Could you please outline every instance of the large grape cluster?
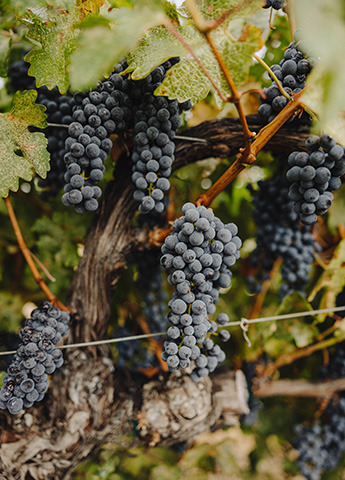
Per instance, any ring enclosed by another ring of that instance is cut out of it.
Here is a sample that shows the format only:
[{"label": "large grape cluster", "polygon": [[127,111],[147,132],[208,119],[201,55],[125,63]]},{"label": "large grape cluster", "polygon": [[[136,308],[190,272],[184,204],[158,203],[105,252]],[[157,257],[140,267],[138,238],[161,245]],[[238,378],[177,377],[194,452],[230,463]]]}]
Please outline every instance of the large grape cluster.
[{"label": "large grape cluster", "polygon": [[286,175],[288,180],[292,183],[289,191],[289,197],[294,203],[293,209],[297,212],[302,223],[306,225],[313,225],[317,220],[317,215],[322,215],[326,213],[332,204],[333,196],[332,191],[337,190],[341,185],[340,177],[345,173],[345,149],[329,136],[323,133],[320,137],[315,135],[312,136],[307,139],[305,145],[309,152],[301,151],[296,151],[290,154],[288,161],[290,167]]},{"label": "large grape cluster", "polygon": [[[312,66],[310,62],[298,48],[298,45],[293,41],[284,53],[284,57],[280,63],[272,65],[271,69],[284,89],[289,94],[296,93],[302,90],[305,86],[305,81],[308,74],[311,70]],[[267,123],[271,122],[276,116],[287,104],[288,100],[280,91],[275,81],[272,81],[272,85],[268,89],[264,89],[262,98],[264,103],[259,107],[258,112],[263,119]]]},{"label": "large grape cluster", "polygon": [[164,209],[163,196],[170,186],[168,178],[171,172],[171,165],[174,158],[174,145],[172,141],[181,123],[179,115],[181,108],[190,108],[189,101],[179,105],[177,101],[154,96],[153,92],[162,81],[167,71],[179,59],[171,59],[155,69],[143,80],[133,81],[126,75],[120,75],[126,68],[126,63],[116,65],[111,76],[99,84],[96,90],[88,93],[79,93],[75,95],[76,106],[73,113],[73,121],[69,127],[69,136],[65,144],[67,151],[64,158],[67,167],[65,192],[61,200],[67,206],[73,206],[78,213],[97,210],[101,190],[96,184],[102,179],[105,170],[104,161],[113,146],[109,136],[114,133],[118,134],[134,126],[133,180],[137,189],[133,197],[140,202],[140,211],[145,214],[152,210],[161,213]]},{"label": "large grape cluster", "polygon": [[135,130],[134,145],[134,152],[132,156],[133,166],[132,179],[136,187],[134,198],[140,202],[139,211],[143,213],[154,211],[160,213],[164,211],[164,194],[170,187],[169,179],[174,158],[175,145],[173,141],[176,132],[181,125],[181,120],[179,114],[180,110],[177,100],[170,100],[162,96],[158,97],[153,94],[154,89],[163,81],[167,71],[179,59],[173,59],[156,68],[144,79],[133,84],[133,92],[140,102],[134,115]]},{"label": "large grape cluster", "polygon": [[[69,125],[72,121],[72,111],[74,104],[73,96],[67,95],[61,95],[56,87],[50,91],[45,87],[35,88],[35,78],[28,75],[29,64],[22,59],[11,64],[8,72],[8,76],[10,80],[10,86],[13,91],[19,90],[22,91],[26,89],[36,89],[38,94],[36,103],[44,105],[46,108],[47,122],[59,125]],[[30,128],[33,130],[43,132],[48,141],[47,149],[50,154],[50,168],[45,179],[40,179],[38,183],[44,190],[41,194],[42,198],[47,198],[51,196],[56,196],[64,185],[64,176],[66,169],[63,159],[65,152],[65,141],[68,136],[68,131],[66,127],[49,126],[43,130]]]},{"label": "large grape cluster", "polygon": [[262,281],[267,280],[275,262],[278,258],[282,258],[282,275],[283,281],[280,292],[281,298],[293,291],[303,291],[308,281],[311,268],[314,258],[314,253],[320,250],[320,245],[314,238],[309,227],[300,225],[297,214],[293,208],[293,202],[289,199],[287,182],[285,177],[279,175],[270,179],[258,182],[259,190],[254,190],[251,185],[249,188],[253,195],[254,212],[253,217],[257,227],[257,245],[251,256],[251,265],[259,270],[258,274],[249,278],[250,287],[253,291],[260,292],[262,287]]},{"label": "large grape cluster", "polygon": [[17,414],[24,408],[31,407],[34,403],[42,400],[49,385],[48,376],[63,364],[63,352],[55,347],[69,331],[68,325],[70,318],[69,314],[53,306],[49,302],[45,302],[31,313],[31,317],[27,321],[26,326],[22,328],[19,335],[22,341],[17,350],[3,380],[4,384],[0,391],[0,409],[6,409],[12,414]]},{"label": "large grape cluster", "polygon": [[104,162],[112,147],[112,141],[108,138],[111,134],[123,132],[128,126],[132,116],[131,109],[131,100],[126,92],[129,87],[129,78],[118,75],[125,69],[125,64],[117,64],[109,78],[99,84],[96,90],[86,93],[77,93],[74,98],[76,103],[73,113],[73,120],[68,129],[69,136],[66,140],[65,145],[67,152],[64,157],[67,170],[65,174],[65,192],[62,198],[63,205],[72,206],[79,214],[88,211],[95,211],[98,207],[98,199],[102,193],[97,184],[102,178],[105,170]]},{"label": "large grape cluster", "polygon": [[[176,288],[172,298],[169,302],[170,311],[168,319],[172,326],[168,329],[167,333],[170,340],[165,342],[163,356],[171,372],[176,372],[178,368],[187,368],[194,359],[196,366],[192,373],[191,378],[196,381],[214,371],[218,363],[225,359],[225,354],[221,349],[208,335],[217,332],[219,325],[225,325],[229,320],[228,316],[223,313],[218,315],[217,322],[208,320],[207,315],[215,312],[219,297],[219,290],[230,286],[232,274],[228,268],[233,266],[240,255],[241,239],[237,236],[238,230],[236,225],[232,223],[225,225],[216,217],[212,211],[202,206],[196,207],[190,203],[186,203],[182,208],[183,215],[173,223],[173,233],[166,238],[162,250],[161,265],[169,271],[168,282]],[[230,335],[227,330],[223,329],[218,332],[218,338],[223,341],[229,340]]]},{"label": "large grape cluster", "polygon": [[285,0],[265,0],[266,3],[265,4],[263,7],[264,8],[268,8],[272,7],[273,9],[278,10],[284,7],[285,3]]}]

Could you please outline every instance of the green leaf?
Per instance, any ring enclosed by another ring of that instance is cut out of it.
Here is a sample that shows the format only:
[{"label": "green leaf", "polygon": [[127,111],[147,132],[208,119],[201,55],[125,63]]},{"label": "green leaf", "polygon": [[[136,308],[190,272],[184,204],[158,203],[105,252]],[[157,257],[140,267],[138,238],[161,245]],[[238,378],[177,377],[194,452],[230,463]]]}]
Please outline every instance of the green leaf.
[{"label": "green leaf", "polygon": [[75,26],[78,19],[78,9],[71,13],[65,10],[48,7],[46,8],[36,8],[31,10],[23,21],[28,25],[28,30],[27,37],[35,42],[38,42],[41,46],[33,49],[26,55],[25,60],[31,63],[28,73],[36,78],[36,83],[37,87],[44,85],[49,89],[53,89],[56,85],[61,93],[65,93],[69,87],[69,73],[70,57],[75,49],[75,44],[79,31]]},{"label": "green leaf", "polygon": [[[191,98],[193,104],[197,103],[206,97],[211,88],[211,83],[190,53],[186,51],[183,59],[169,71],[162,84],[156,89],[155,94],[168,96],[171,99],[177,98],[181,102]],[[236,85],[237,86],[245,80],[252,61],[252,54],[261,47],[260,29],[248,24],[244,29],[240,38],[236,41],[226,38],[218,31],[214,32],[213,39],[217,47],[222,55]],[[216,84],[226,97],[231,93],[229,87],[217,61],[210,47],[198,32],[190,27],[182,30],[185,38]],[[222,103],[218,97],[217,106],[221,109]]]},{"label": "green leaf", "polygon": [[37,92],[33,90],[16,93],[13,100],[13,106],[10,112],[0,115],[0,197],[7,197],[9,190],[17,191],[19,184],[19,177],[29,181],[32,179],[34,171],[44,179],[49,168],[49,154],[46,149],[47,145],[47,139],[43,133],[30,133],[27,126],[34,126],[40,128],[46,128],[46,116],[44,113],[45,107],[41,105],[36,105],[35,100],[37,96]]},{"label": "green leaf", "polygon": [[214,20],[218,18],[225,12],[229,11],[229,19],[241,18],[245,17],[249,17],[264,5],[262,0],[202,0],[198,2],[198,5],[205,18],[209,20]]},{"label": "green leaf", "polygon": [[0,32],[0,77],[5,77],[7,76],[9,57],[10,48],[12,43],[12,36],[6,32]]},{"label": "green leaf", "polygon": [[[336,304],[336,296],[342,291],[345,286],[345,239],[340,241],[340,242],[334,252],[332,259],[326,267],[324,271],[309,297],[308,300],[312,301],[321,290],[325,289],[320,302],[320,308],[333,308]],[[327,314],[320,314],[318,317],[318,321],[322,322],[326,318]]]},{"label": "green leaf", "polygon": [[338,60],[343,57],[343,46],[345,42],[344,3],[340,0],[334,0],[330,2],[326,0],[294,1],[294,7],[297,25],[302,30],[304,49],[319,59],[318,63],[308,78],[306,91],[301,100],[311,109],[318,114],[321,128],[340,142],[344,144],[344,134],[345,120],[342,112],[345,108],[345,99],[343,93],[343,86],[345,82],[345,63]]},{"label": "green leaf", "polygon": [[106,18],[111,21],[110,26],[101,25],[91,28],[83,30],[79,40],[79,47],[72,56],[71,61],[71,84],[73,89],[77,90],[81,90],[94,85],[104,76],[108,76],[112,71],[114,63],[122,60],[137,44],[147,29],[162,22],[164,18],[164,14],[161,8],[152,9],[152,7],[145,5],[141,5],[136,8],[130,9],[125,8],[115,9],[108,14]]},{"label": "green leaf", "polygon": [[[135,80],[144,78],[156,67],[172,57],[185,55],[186,51],[180,42],[163,26],[158,26],[150,29],[145,37],[140,43],[138,47],[130,53],[127,60],[128,66],[126,73],[132,72],[132,78]],[[184,32],[193,31],[192,27],[185,27]]]},{"label": "green leaf", "polygon": [[285,296],[279,307],[277,311],[277,315],[281,315],[285,314],[301,312],[308,311],[313,309],[309,302],[307,300],[300,292],[295,292],[286,296]]}]

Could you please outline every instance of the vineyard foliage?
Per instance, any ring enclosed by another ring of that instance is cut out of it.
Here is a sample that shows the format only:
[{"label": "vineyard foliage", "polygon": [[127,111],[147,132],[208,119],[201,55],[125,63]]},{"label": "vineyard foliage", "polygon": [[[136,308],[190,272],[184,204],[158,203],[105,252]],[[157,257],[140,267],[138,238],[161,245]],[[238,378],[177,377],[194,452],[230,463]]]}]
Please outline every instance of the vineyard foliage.
[{"label": "vineyard foliage", "polygon": [[[107,338],[170,329],[170,351],[160,336],[159,355],[153,342],[147,339],[110,348],[113,363],[121,369],[142,374],[145,383],[154,374],[174,375],[177,367],[167,374],[166,361],[172,365],[183,347],[189,356],[196,334],[202,353],[194,380],[212,372],[210,359],[206,370],[208,352],[226,368],[247,370],[256,365],[256,374],[268,381],[284,378],[326,382],[329,357],[345,338],[344,312],[320,314],[250,325],[247,333],[238,326],[224,327],[232,336],[224,346],[226,362],[211,339],[206,349],[203,336],[194,333],[204,311],[196,312],[198,300],[208,303],[207,332],[216,333],[216,316],[225,313],[231,321],[310,311],[345,305],[345,197],[344,180],[345,112],[343,47],[345,40],[345,9],[342,0],[288,0],[283,9],[263,8],[264,0],[187,0],[180,5],[162,0],[4,0],[0,6],[0,317],[1,351],[18,349],[17,335],[34,308],[47,299],[24,259],[7,203],[12,205],[27,247],[54,300],[68,309],[79,264],[88,246],[90,227],[102,225],[114,176],[123,174],[124,203],[135,191],[130,179],[133,164],[136,202],[148,197],[157,210],[144,216],[142,207],[132,216],[138,238],[138,250],[130,253],[114,290],[105,330]],[[135,479],[144,470],[147,479],[184,477],[191,468],[196,479],[210,479],[218,473],[239,478],[276,478],[265,467],[264,459],[279,456],[276,475],[297,479],[296,452],[293,448],[294,424],[312,422],[325,410],[317,400],[264,400],[264,406],[250,393],[249,404],[253,411],[242,419],[242,431],[236,427],[196,443],[176,444],[175,450],[159,446],[145,450],[145,460],[140,449],[124,450],[121,446],[107,445],[76,473],[75,479]],[[222,122],[240,116],[231,126],[242,139],[233,156],[217,154],[191,160],[178,157],[180,144],[217,144],[217,137],[200,139],[196,129],[209,121],[209,128],[219,128],[219,137],[228,127]],[[105,113],[95,128],[84,131],[86,157],[75,115],[90,117],[86,107],[97,94],[117,119],[113,127]],[[326,159],[322,173],[316,164],[301,173],[308,163],[297,163],[290,153],[297,150],[312,161],[316,149]],[[16,63],[22,62],[29,88],[16,88],[10,71]],[[144,108],[156,105],[154,97],[165,97],[156,119],[146,123]],[[294,199],[285,174],[288,169],[298,169]],[[187,202],[212,208],[214,214],[199,212],[195,221]],[[145,150],[156,172],[148,182],[143,158]],[[123,90],[115,106],[109,100],[111,91],[121,83]],[[317,147],[306,148],[305,140],[312,135],[321,136]],[[243,442],[245,462],[232,449],[235,441]],[[60,167],[55,166],[53,139],[59,140]],[[301,70],[291,68],[288,46],[294,51]],[[192,274],[183,253],[196,251]],[[207,277],[205,271],[217,254],[220,262]],[[203,239],[194,244],[185,222]],[[149,138],[163,142],[148,150],[144,134]],[[0,378],[5,378],[6,357],[0,357]],[[194,229],[200,213],[200,221],[208,216],[207,227]],[[190,359],[177,359],[190,375]],[[318,222],[298,223],[316,212]],[[53,115],[62,103],[67,111],[58,118]],[[317,182],[316,200],[314,177],[328,174],[329,178]],[[75,167],[77,157],[86,160],[85,168]],[[281,149],[273,140],[283,131]],[[218,222],[209,238],[205,232],[214,222]],[[85,201],[91,208],[76,207],[65,208]],[[327,209],[317,200],[328,195]],[[169,163],[175,157],[172,145],[181,168]],[[229,334],[217,332],[215,343]],[[184,330],[176,317],[185,316]],[[83,153],[76,153],[76,137]],[[220,188],[216,181],[230,178]],[[230,254],[229,244],[233,239],[236,245]],[[60,194],[48,192],[52,184]],[[44,403],[49,409],[49,389]],[[71,190],[81,196],[75,202]],[[270,101],[271,88],[278,90]],[[189,287],[178,289],[184,280]]]}]

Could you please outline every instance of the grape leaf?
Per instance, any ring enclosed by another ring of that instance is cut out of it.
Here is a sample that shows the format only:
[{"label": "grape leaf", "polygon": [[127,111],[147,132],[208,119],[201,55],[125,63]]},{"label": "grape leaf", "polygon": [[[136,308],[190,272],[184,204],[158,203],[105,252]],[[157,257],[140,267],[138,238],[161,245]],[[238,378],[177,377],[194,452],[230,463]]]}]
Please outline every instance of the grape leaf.
[{"label": "grape leaf", "polygon": [[37,92],[31,89],[30,91],[18,92],[14,96],[12,109],[8,113],[0,114],[0,197],[7,197],[9,190],[17,191],[19,184],[19,177],[29,181],[32,179],[34,171],[44,179],[49,168],[49,154],[46,149],[47,145],[47,139],[43,133],[30,133],[27,126],[34,126],[40,128],[44,128],[47,126],[44,106],[35,104],[35,100],[37,96]]},{"label": "grape leaf", "polygon": [[[186,52],[183,59],[169,71],[162,84],[156,89],[155,94],[168,96],[171,99],[177,98],[180,102],[191,98],[192,103],[197,103],[206,97],[211,88],[211,83],[189,52]],[[213,35],[213,39],[223,57],[236,85],[238,85],[244,81],[252,61],[252,54],[261,47],[261,41],[260,30],[252,25],[248,25],[244,29],[240,38],[236,41],[226,38],[217,31]],[[229,87],[217,61],[210,47],[197,31],[194,30],[194,35],[189,31],[187,41],[208,72],[224,95],[227,96],[231,93]],[[218,96],[217,105],[221,109],[222,103]]]},{"label": "grape leaf", "polygon": [[[308,300],[312,301],[321,290],[325,289],[320,302],[320,308],[333,308],[336,304],[336,296],[342,291],[345,286],[345,238],[338,245],[334,252],[332,259],[326,267],[318,282],[309,296]],[[318,317],[318,322],[324,321],[327,315],[321,313]]]},{"label": "grape leaf", "polygon": [[[158,26],[150,29],[145,37],[140,43],[138,47],[130,53],[127,59],[128,67],[125,72],[127,73],[132,72],[132,79],[137,80],[146,77],[154,68],[163,63],[170,58],[184,55],[186,51],[180,42],[163,26]],[[192,32],[192,27],[188,26],[182,30],[185,36],[188,34],[188,30]]]},{"label": "grape leaf", "polygon": [[114,64],[124,58],[130,50],[134,49],[140,39],[144,34],[147,29],[162,22],[164,15],[162,8],[153,8],[149,5],[144,4],[132,9],[122,8],[112,10],[107,17],[111,21],[110,28],[104,25],[99,25],[92,28],[84,29],[79,40],[79,47],[72,56],[71,61],[71,84],[73,89],[80,90],[95,85],[100,78],[111,73]]},{"label": "grape leaf", "polygon": [[57,86],[61,93],[65,93],[69,86],[69,71],[70,57],[75,48],[75,44],[79,31],[75,28],[78,17],[78,10],[74,10],[71,14],[67,11],[51,7],[30,9],[24,21],[28,26],[27,38],[39,43],[41,47],[34,48],[26,55],[25,60],[31,63],[28,73],[36,78],[36,83],[37,87],[44,85],[51,89]]},{"label": "grape leaf", "polygon": [[225,12],[229,12],[229,19],[241,18],[245,17],[249,17],[259,9],[263,4],[263,0],[202,0],[198,2],[198,5],[205,18],[208,20],[214,20],[218,18]]}]

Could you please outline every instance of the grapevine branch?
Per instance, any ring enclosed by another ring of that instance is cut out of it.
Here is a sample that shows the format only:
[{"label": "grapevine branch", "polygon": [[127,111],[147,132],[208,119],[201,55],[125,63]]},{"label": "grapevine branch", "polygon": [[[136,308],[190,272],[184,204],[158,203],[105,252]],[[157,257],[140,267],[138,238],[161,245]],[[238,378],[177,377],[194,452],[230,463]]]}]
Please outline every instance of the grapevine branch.
[{"label": "grapevine branch", "polygon": [[241,123],[245,141],[245,151],[249,153],[250,149],[250,139],[255,135],[250,131],[240,100],[241,96],[236,87],[235,83],[223,57],[219,51],[212,37],[212,29],[207,28],[198,8],[193,0],[189,0],[187,3],[187,7],[193,19],[195,25],[199,32],[204,36],[212,51],[223,73],[231,92],[231,96],[228,100],[234,104],[238,113]]},{"label": "grapevine branch", "polygon": [[50,302],[55,305],[62,310],[68,310],[66,306],[62,304],[59,300],[51,291],[44,281],[39,272],[32,257],[31,253],[27,246],[25,242],[22,234],[14,211],[9,197],[5,197],[4,200],[13,228],[19,247],[22,252],[25,259],[32,273],[35,280],[39,286],[45,294]]},{"label": "grapevine branch", "polygon": [[345,390],[345,378],[340,378],[340,379],[323,382],[311,382],[304,380],[278,380],[270,382],[259,382],[258,385],[253,385],[253,391],[254,395],[260,397],[283,396],[306,397],[331,397],[336,392]]},{"label": "grapevine branch", "polygon": [[200,196],[196,202],[197,205],[202,205],[209,206],[212,202],[237,176],[248,165],[254,163],[257,155],[275,134],[289,118],[302,108],[302,106],[298,100],[302,92],[298,92],[280,113],[276,116],[274,120],[265,127],[261,129],[250,147],[249,152],[244,149],[241,149],[235,161],[230,167],[217,181],[209,190]]}]

